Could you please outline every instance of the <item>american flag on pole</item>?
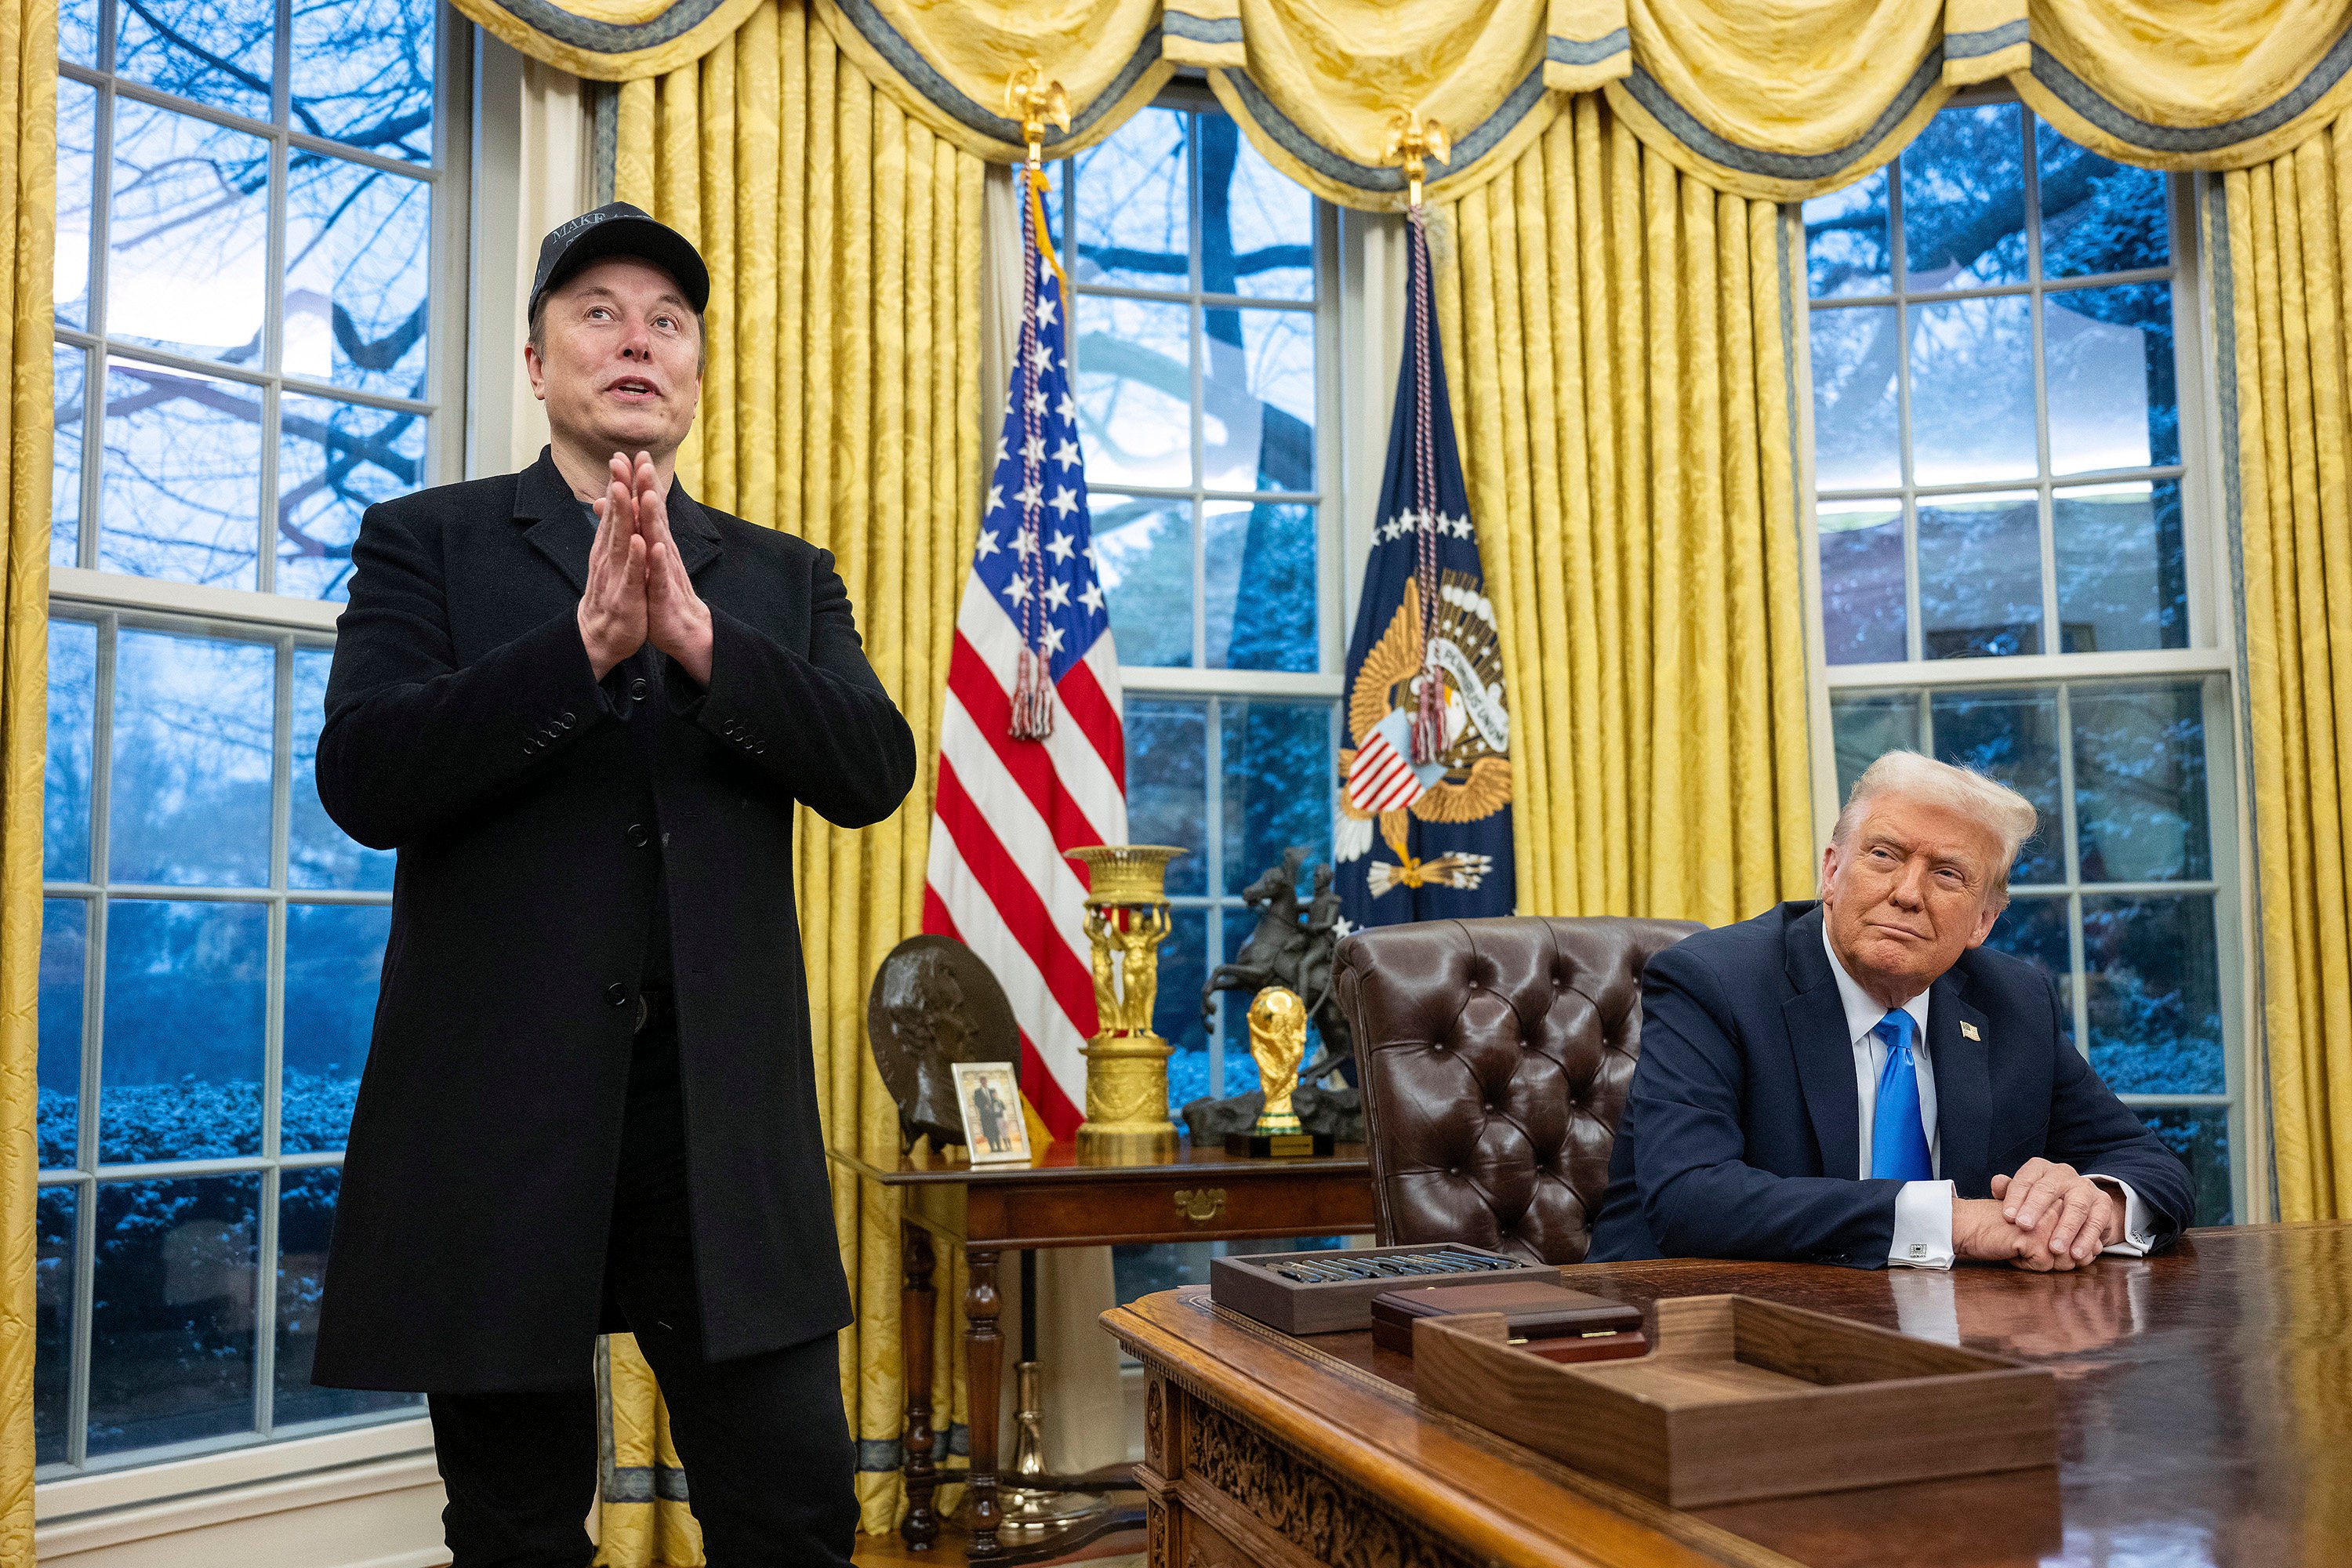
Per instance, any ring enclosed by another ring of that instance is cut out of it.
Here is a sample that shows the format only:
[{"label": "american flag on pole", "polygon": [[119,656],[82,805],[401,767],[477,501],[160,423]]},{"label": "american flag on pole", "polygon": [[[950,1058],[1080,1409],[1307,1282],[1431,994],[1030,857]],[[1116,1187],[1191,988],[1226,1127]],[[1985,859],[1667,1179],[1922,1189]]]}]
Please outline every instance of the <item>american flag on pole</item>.
[{"label": "american flag on pole", "polygon": [[922,930],[960,939],[989,965],[1008,995],[1022,1032],[1022,1089],[1057,1139],[1072,1136],[1083,1116],[1085,1064],[1080,1049],[1097,1026],[1084,914],[1085,871],[1062,853],[1075,847],[1127,840],[1120,686],[1108,615],[1096,568],[1066,350],[1066,291],[1044,225],[1042,174],[1023,171],[1025,274],[1020,340],[973,563],[962,595],[950,660]]}]

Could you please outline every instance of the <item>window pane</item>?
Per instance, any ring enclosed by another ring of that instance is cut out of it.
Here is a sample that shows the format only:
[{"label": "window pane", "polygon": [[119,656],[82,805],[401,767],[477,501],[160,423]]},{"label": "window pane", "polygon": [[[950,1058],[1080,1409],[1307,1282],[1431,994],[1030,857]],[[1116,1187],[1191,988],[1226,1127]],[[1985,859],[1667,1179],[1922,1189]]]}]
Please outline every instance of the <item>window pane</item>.
[{"label": "window pane", "polygon": [[1190,285],[1190,234],[1185,145],[1188,115],[1177,110],[1149,109],[1137,113],[1119,131],[1076,158],[1077,267],[1072,280],[1174,290],[1185,290]]},{"label": "window pane", "polygon": [[1225,114],[1201,115],[1202,288],[1208,291],[1294,300],[1313,299],[1314,199],[1305,187],[1276,172]]},{"label": "window pane", "polygon": [[1301,310],[1206,309],[1202,399],[1204,487],[1228,490],[1303,490],[1314,487],[1315,353],[1313,316]]},{"label": "window pane", "polygon": [[[1241,1095],[1261,1087],[1257,1067],[1249,1048],[1248,1008],[1255,995],[1247,992],[1236,990],[1219,993],[1218,1004],[1223,1032],[1223,1091],[1226,1096]],[[1256,911],[1227,904],[1223,910],[1223,952],[1230,963],[1242,950],[1259,923]],[[1310,1059],[1316,1051],[1313,1043],[1308,1044],[1306,1055]],[[1303,908],[1306,889],[1301,889]]]},{"label": "window pane", "polygon": [[426,421],[423,416],[325,399],[288,395],[281,396],[277,542],[277,592],[295,597],[346,601],[352,548],[365,508],[416,489],[425,476]]},{"label": "window pane", "polygon": [[1817,484],[1825,490],[1885,487],[1900,483],[1896,392],[1898,334],[1895,307],[1816,310],[1810,317],[1810,348],[1813,392]]},{"label": "window pane", "polygon": [[2193,683],[2144,688],[2074,687],[2070,694],[2074,748],[2074,784],[2082,879],[2086,882],[2201,879],[2211,876],[2201,689]]},{"label": "window pane", "polygon": [[1825,660],[1832,664],[1900,661],[1906,657],[1906,592],[1902,509],[1898,500],[1822,501],[1818,507]]},{"label": "window pane", "polygon": [[1169,1062],[1169,1097],[1171,1112],[1209,1092],[1208,1037],[1199,1003],[1207,973],[1205,947],[1208,912],[1201,908],[1173,910],[1171,934],[1160,951],[1159,985],[1154,1006],[1154,1027],[1175,1049]]},{"label": "window pane", "polygon": [[336,1168],[289,1171],[282,1176],[279,1216],[273,1425],[279,1427],[308,1421],[421,1405],[421,1396],[413,1394],[318,1388],[310,1383],[329,1245],[341,1173]]},{"label": "window pane", "polygon": [[2067,900],[2063,896],[2017,897],[1998,919],[1985,946],[2036,963],[2056,981],[2060,1000],[2061,1028],[2071,1047],[2074,984]]},{"label": "window pane", "polygon": [[1917,509],[1917,549],[1923,655],[1929,658],[2011,656],[2042,652],[2041,565],[2037,500],[2031,491],[2012,494],[1923,499]]},{"label": "window pane", "polygon": [[1297,701],[1226,698],[1221,704],[1225,893],[1237,894],[1267,868],[1279,864],[1287,847],[1305,847],[1311,865],[1329,862],[1335,773],[1331,746],[1333,705],[1328,701]]},{"label": "window pane", "polygon": [[382,395],[425,397],[431,190],[424,182],[298,151],[289,168],[283,361],[285,372]]},{"label": "window pane", "polygon": [[2035,805],[2039,819],[2036,834],[2022,847],[2011,876],[2020,883],[2064,881],[2056,695],[2044,689],[1941,692],[1932,698],[1931,717],[1937,758],[1986,773],[2015,789]]},{"label": "window pane", "polygon": [[1129,697],[1123,707],[1128,755],[1128,804],[1129,841],[1181,847],[1190,852],[1168,866],[1165,887],[1170,894],[1197,894],[1205,890],[1208,844],[1206,792],[1207,702],[1201,699]]},{"label": "window pane", "polygon": [[2053,532],[2063,652],[2079,653],[2187,647],[2186,566],[2179,483],[2174,479],[2055,490],[2053,497]]},{"label": "window pane", "polygon": [[36,1323],[34,1413],[37,1466],[66,1460],[69,1437],[72,1345],[76,1336],[74,1247],[79,1194],[74,1186],[51,1186],[39,1190],[37,1217]]},{"label": "window pane", "polygon": [[2086,895],[2082,899],[2091,1062],[2109,1087],[2120,1093],[2223,1093],[2228,1089],[2221,1049],[2218,968],[2211,895],[2196,894],[2140,898]]},{"label": "window pane", "polygon": [[257,589],[263,394],[254,386],[116,360],[108,364],[98,564],[101,570],[232,588]]},{"label": "window pane", "polygon": [[276,649],[265,645],[125,628],[117,638],[110,830],[110,879],[118,882],[259,888],[268,883]]},{"label": "window pane", "polygon": [[106,1183],[98,1186],[98,1245],[91,1333],[89,1447],[92,1456],[250,1430],[253,1421],[258,1174],[242,1174],[173,1181]]},{"label": "window pane", "polygon": [[137,4],[118,3],[115,68],[121,77],[255,119],[270,119],[276,6],[274,0],[142,0]]},{"label": "window pane", "polygon": [[432,154],[436,5],[433,0],[314,0],[293,7],[290,60],[292,123],[296,129],[359,146],[386,157],[428,162]]},{"label": "window pane", "polygon": [[1832,694],[1831,702],[1839,800],[1842,805],[1863,772],[1882,754],[1895,750],[1920,751],[1918,697],[1907,692],[1853,696]]},{"label": "window pane", "polygon": [[81,458],[84,441],[88,353],[79,347],[59,343],[53,349],[54,431],[51,500],[51,535],[50,562],[53,566],[79,566],[83,486]]},{"label": "window pane", "polygon": [[89,906],[83,899],[44,900],[38,989],[37,1152],[39,1167],[49,1169],[73,1168],[78,1159],[79,1096],[83,1057]]},{"label": "window pane", "polygon": [[1203,590],[1206,601],[1207,664],[1213,668],[1313,672],[1318,663],[1316,577],[1317,537],[1315,508],[1309,505],[1211,503],[1204,506]]},{"label": "window pane", "polygon": [[1813,298],[1883,293],[1888,290],[1892,260],[1888,237],[1886,172],[1882,168],[1855,184],[1804,202],[1809,291]]},{"label": "window pane", "polygon": [[120,97],[114,108],[113,178],[105,327],[110,336],[186,354],[258,367],[266,292],[268,144],[264,139]]},{"label": "window pane", "polygon": [[1912,446],[1915,482],[1924,485],[1958,484],[2032,477],[2038,470],[2029,300],[2021,296],[1948,300],[1908,307],[1911,321],[1911,391]]},{"label": "window pane", "polygon": [[1076,399],[1089,479],[1096,483],[1182,487],[1192,482],[1190,307],[1092,296],[1081,301]]},{"label": "window pane", "polygon": [[[95,199],[97,89],[70,79],[61,77],[57,83],[57,216],[53,274],[56,324],[88,331],[89,310],[90,226]],[[70,26],[70,8],[60,16],[61,29]]]},{"label": "window pane", "polygon": [[2019,105],[2001,104],[1946,110],[1936,115],[1900,157],[1907,289],[1914,290],[1972,288],[2024,281],[2027,269],[2023,192],[2023,146]]},{"label": "window pane", "polygon": [[79,882],[89,878],[97,627],[89,622],[60,618],[49,624],[47,731],[44,797],[44,878]]},{"label": "window pane", "polygon": [[268,911],[262,904],[112,900],[108,913],[100,1139],[101,1162],[123,1163],[250,1155],[259,1152]]},{"label": "window pane", "polygon": [[2165,177],[2161,171],[2120,165],[2072,143],[2036,119],[2043,273],[2053,279],[2165,266],[2169,260]]},{"label": "window pane", "polygon": [[2233,1224],[2227,1108],[2220,1106],[2141,1108],[2138,1113],[2146,1125],[2189,1165],[2195,1201],[2194,1223],[2202,1226]]},{"label": "window pane", "polygon": [[1128,497],[1089,490],[1093,542],[1100,582],[1106,593],[1118,658],[1124,667],[1190,667],[1192,662],[1193,561],[1191,501]]},{"label": "window pane", "polygon": [[100,0],[60,0],[58,25],[58,55],[60,59],[95,69],[97,65],[97,40],[100,25]]},{"label": "window pane", "polygon": [[342,1149],[368,1048],[391,916],[389,905],[292,905],[289,906],[286,940],[280,1148],[286,1153]]},{"label": "window pane", "polygon": [[2179,462],[2178,395],[2168,284],[2150,283],[2053,293],[2045,299],[2044,326],[2053,473],[2063,474]]},{"label": "window pane", "polygon": [[327,816],[315,784],[315,758],[324,718],[324,697],[332,658],[331,649],[298,648],[294,656],[292,730],[294,777],[291,789],[288,880],[296,889],[391,889],[396,861],[395,852],[365,848],[348,837]]}]

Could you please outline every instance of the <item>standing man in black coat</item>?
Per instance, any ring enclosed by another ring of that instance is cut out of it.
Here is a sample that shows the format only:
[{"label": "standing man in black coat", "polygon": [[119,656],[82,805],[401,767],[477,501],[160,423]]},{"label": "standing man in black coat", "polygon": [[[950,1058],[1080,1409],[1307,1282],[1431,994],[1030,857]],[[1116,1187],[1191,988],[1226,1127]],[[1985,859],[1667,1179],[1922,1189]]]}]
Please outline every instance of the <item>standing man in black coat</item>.
[{"label": "standing man in black coat", "polygon": [[633,207],[615,203],[562,225],[544,241],[530,304],[529,367],[553,442],[527,471],[436,489],[372,508],[363,521],[326,701],[316,773],[325,808],[359,842],[400,852],[380,1001],[345,1163],[313,1375],[321,1385],[427,1392],[456,1568],[584,1568],[598,1457],[591,1355],[598,1331],[632,1330],[661,1384],[713,1568],[847,1565],[855,1527],[854,1455],[839,1394],[835,1333],[852,1320],[832,1218],[793,889],[795,804],[847,827],[875,823],[899,806],[918,769],[912,734],[864,658],[849,601],[826,551],[697,505],[671,476],[700,394],[708,270],[687,239]]}]

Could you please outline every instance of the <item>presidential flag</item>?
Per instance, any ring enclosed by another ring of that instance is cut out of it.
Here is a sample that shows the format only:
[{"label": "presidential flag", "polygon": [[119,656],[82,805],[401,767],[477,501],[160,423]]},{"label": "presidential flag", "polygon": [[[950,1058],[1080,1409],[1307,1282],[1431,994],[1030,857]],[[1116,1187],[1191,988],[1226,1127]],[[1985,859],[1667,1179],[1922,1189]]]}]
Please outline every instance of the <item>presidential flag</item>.
[{"label": "presidential flag", "polygon": [[1418,211],[1409,229],[1407,333],[1373,543],[1347,663],[1347,746],[1340,751],[1341,802],[1334,852],[1345,929],[1443,918],[1507,914],[1514,905],[1508,714],[1495,611],[1487,596],[1456,448],[1433,310],[1427,239]]},{"label": "presidential flag", "polygon": [[922,930],[963,941],[1002,983],[1022,1031],[1022,1090],[1056,1138],[1071,1137],[1082,1118],[1086,1067],[1080,1049],[1097,1028],[1090,951],[1084,931],[1085,873],[1063,850],[1127,841],[1120,688],[1104,595],[1097,579],[1066,351],[1067,292],[1044,223],[1042,174],[1024,171],[1024,318],[974,559],[963,591],[950,658]]}]

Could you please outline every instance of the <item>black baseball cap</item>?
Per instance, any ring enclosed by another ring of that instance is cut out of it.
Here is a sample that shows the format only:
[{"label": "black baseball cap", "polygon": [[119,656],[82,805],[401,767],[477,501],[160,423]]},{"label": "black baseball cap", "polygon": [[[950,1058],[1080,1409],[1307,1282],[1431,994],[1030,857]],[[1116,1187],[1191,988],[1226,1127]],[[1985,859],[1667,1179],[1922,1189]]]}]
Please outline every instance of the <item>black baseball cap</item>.
[{"label": "black baseball cap", "polygon": [[709,271],[698,250],[684,236],[631,204],[614,201],[569,220],[544,237],[526,310],[526,320],[534,314],[545,295],[592,261],[616,255],[639,258],[666,268],[677,282],[690,306],[698,313],[706,308],[709,291]]}]

